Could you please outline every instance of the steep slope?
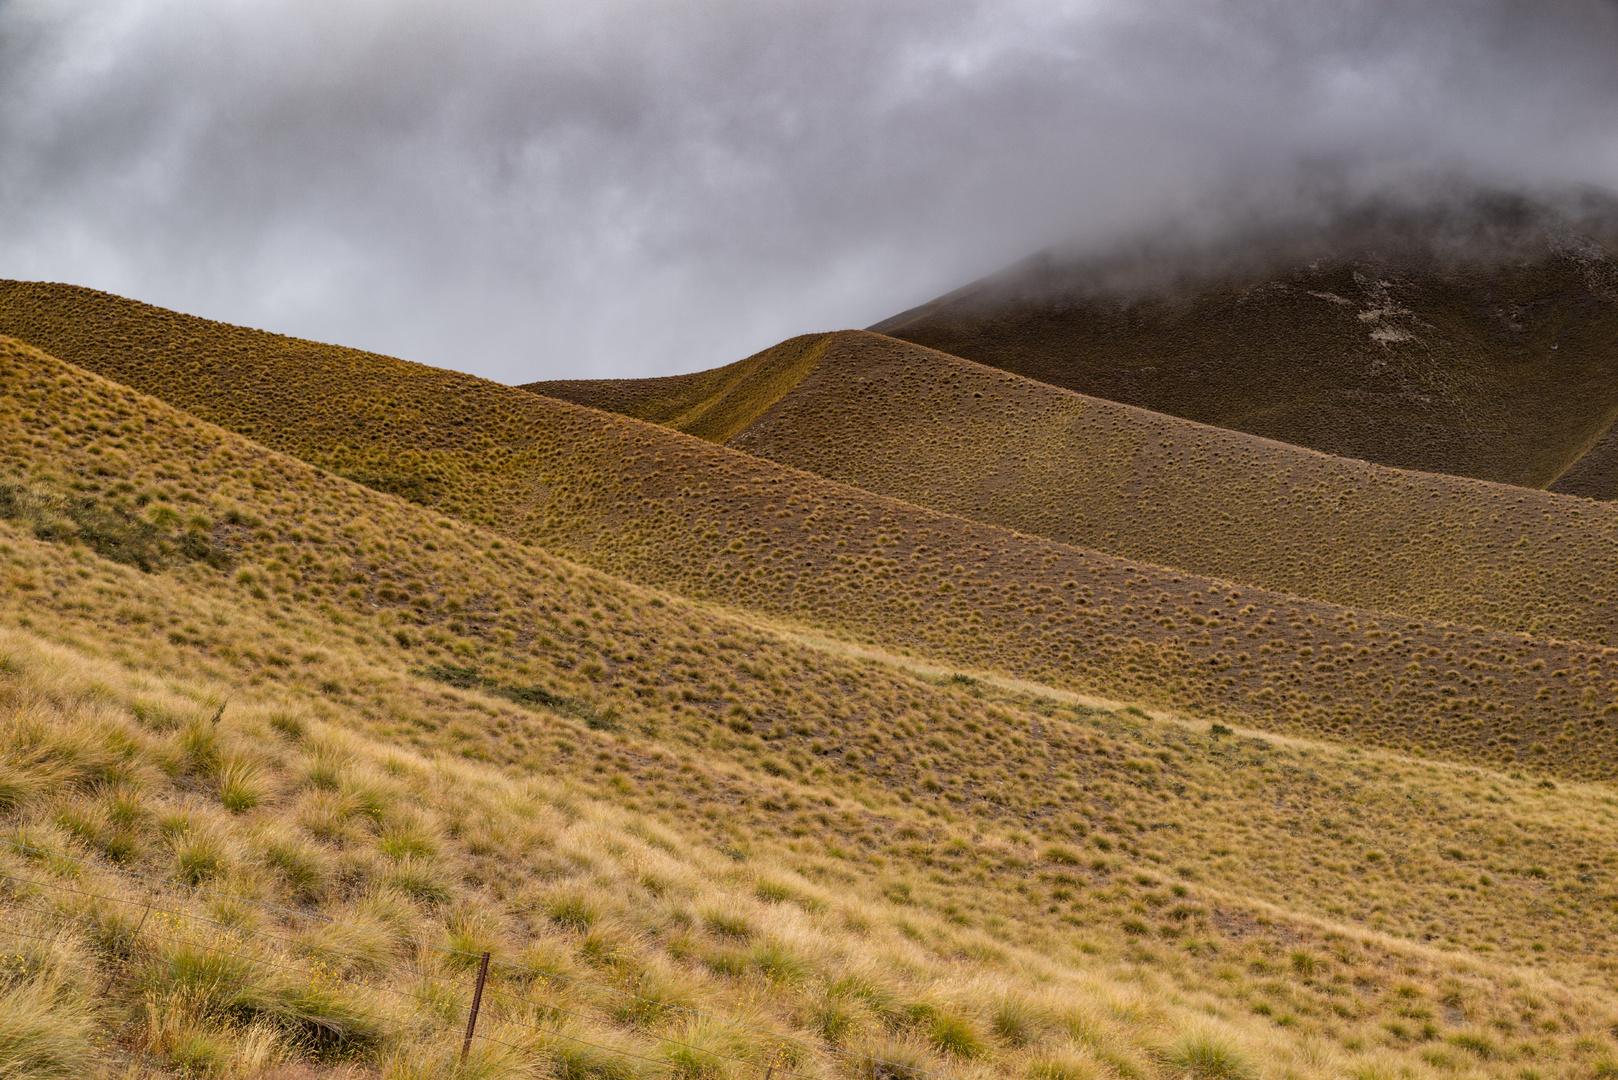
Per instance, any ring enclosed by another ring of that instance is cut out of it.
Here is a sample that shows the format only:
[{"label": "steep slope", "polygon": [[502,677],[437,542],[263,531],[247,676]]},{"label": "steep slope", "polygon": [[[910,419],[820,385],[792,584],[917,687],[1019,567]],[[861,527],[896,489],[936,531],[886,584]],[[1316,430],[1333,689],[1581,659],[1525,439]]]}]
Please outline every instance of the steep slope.
[{"label": "steep slope", "polygon": [[[879,1053],[885,1074],[1167,1076],[1210,1056],[1264,1080],[1466,1063],[1479,1075],[1606,1067],[1618,1005],[1608,988],[1617,817],[1603,788],[1569,788],[1328,746],[1280,743],[1021,696],[996,700],[968,681],[929,685],[893,667],[853,662],[501,540],[326,474],[27,348],[0,341],[0,471],[8,497],[0,525],[0,813],[6,824],[0,930],[21,943],[2,972],[0,1056],[49,1036],[75,1076],[151,1060],[184,1072],[251,1072],[291,1056],[348,1057],[402,1076],[442,1075],[451,1065],[476,953],[496,954],[474,1075],[696,1079],[765,1067],[803,1077],[868,1076]],[[1319,826],[1305,841],[1296,814]]]},{"label": "steep slope", "polygon": [[[1162,250],[1071,263],[1046,254],[870,329],[1067,389],[1350,458],[1539,488],[1551,486],[1611,428],[1618,415],[1618,270],[1605,248],[1544,205],[1489,195],[1461,207],[1360,209],[1311,234],[1250,238],[1215,253]],[[1618,496],[1604,472],[1562,489],[1600,499]]]},{"label": "steep slope", "polygon": [[[1271,727],[1491,763],[1524,762],[1569,776],[1609,777],[1618,759],[1609,717],[1618,714],[1618,652],[1601,647],[1326,604],[1095,553],[933,512],[839,484],[662,428],[420,365],[295,342],[279,353],[280,340],[79,291],[56,291],[86,305],[85,321],[100,331],[80,338],[92,365],[321,466],[433,502],[434,508],[635,581],[964,667],[999,671],[1087,693],[1144,701]],[[1583,531],[1556,540],[1577,552],[1611,537],[1613,511],[1594,506]],[[1615,569],[1598,562],[1587,569],[1593,593]],[[175,352],[142,349],[142,336],[179,345]]]},{"label": "steep slope", "polygon": [[[1613,638],[1612,581],[1604,575],[1618,517],[1608,508],[1537,491],[1371,465],[1081,395],[870,332],[845,331],[793,340],[779,347],[791,358],[813,347],[820,357],[791,390],[726,443],[748,453],[932,509],[1111,554],[1339,604],[1608,643]],[[650,381],[570,385],[579,400],[653,399],[659,388]],[[770,378],[793,362],[766,351],[745,362],[753,377]]]}]

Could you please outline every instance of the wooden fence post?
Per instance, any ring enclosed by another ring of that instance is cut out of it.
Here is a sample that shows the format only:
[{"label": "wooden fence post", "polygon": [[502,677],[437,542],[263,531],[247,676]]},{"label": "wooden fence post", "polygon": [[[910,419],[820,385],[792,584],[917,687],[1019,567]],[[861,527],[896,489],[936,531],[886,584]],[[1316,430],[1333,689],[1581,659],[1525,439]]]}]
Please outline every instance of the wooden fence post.
[{"label": "wooden fence post", "polygon": [[478,1016],[491,954],[487,951],[482,954],[473,998],[471,1004],[460,1059],[463,1065],[468,1056]]}]

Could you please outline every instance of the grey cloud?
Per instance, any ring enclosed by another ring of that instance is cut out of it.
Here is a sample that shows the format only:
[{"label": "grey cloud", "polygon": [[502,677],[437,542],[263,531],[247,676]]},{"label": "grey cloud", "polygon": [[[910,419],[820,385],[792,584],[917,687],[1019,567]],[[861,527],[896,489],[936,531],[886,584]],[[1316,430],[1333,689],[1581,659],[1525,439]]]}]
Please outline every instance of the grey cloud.
[{"label": "grey cloud", "polygon": [[869,323],[1054,242],[1098,245],[1169,220],[1192,228],[1220,205],[1260,214],[1293,201],[1300,177],[1325,173],[1370,190],[1443,169],[1505,184],[1618,183],[1618,19],[1610,2],[1111,0],[1061,4],[1028,0],[459,2],[336,0],[222,4],[188,0],[13,0],[0,6],[0,275],[77,281],[200,314],[378,350],[512,381],[569,375],[663,373],[724,363],[796,332]]}]

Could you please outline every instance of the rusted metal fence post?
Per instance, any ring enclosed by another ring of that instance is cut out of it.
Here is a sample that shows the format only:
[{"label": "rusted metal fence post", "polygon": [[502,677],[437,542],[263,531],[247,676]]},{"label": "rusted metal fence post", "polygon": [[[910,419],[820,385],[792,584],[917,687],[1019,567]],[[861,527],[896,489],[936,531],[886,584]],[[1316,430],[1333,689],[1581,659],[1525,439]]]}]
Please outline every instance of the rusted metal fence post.
[{"label": "rusted metal fence post", "polygon": [[487,974],[491,954],[487,951],[482,954],[474,995],[471,1004],[460,1059],[463,1064],[467,1059],[474,1034]]}]

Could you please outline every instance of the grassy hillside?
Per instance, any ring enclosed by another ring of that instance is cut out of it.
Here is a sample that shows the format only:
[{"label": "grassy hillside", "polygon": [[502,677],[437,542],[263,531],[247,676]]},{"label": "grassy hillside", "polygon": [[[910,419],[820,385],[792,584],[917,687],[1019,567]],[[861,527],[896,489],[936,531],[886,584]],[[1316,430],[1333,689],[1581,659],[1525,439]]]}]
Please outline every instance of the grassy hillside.
[{"label": "grassy hillside", "polygon": [[[1227,251],[1222,266],[1198,266],[1186,254],[1169,252],[1073,265],[1042,257],[870,329],[1077,392],[1344,456],[1400,467],[1544,488],[1556,481],[1611,428],[1618,413],[1618,274],[1605,248],[1530,205],[1502,199],[1461,215],[1389,211],[1342,222],[1317,237],[1256,240],[1246,261]],[[1565,489],[1602,499],[1618,496],[1606,473]]]},{"label": "grassy hillside", "polygon": [[673,428],[715,443],[726,444],[794,388],[815,369],[831,339],[821,334],[791,339],[781,345],[724,367],[686,375],[634,380],[563,380],[532,384],[524,388],[551,397],[619,413]]},{"label": "grassy hillside", "polygon": [[[1308,733],[1495,765],[1515,763],[1569,777],[1606,778],[1614,773],[1617,653],[1604,647],[1340,607],[1110,557],[916,508],[647,424],[403,361],[295,343],[278,355],[274,339],[92,294],[58,292],[85,305],[84,321],[101,333],[79,339],[95,366],[341,474],[430,501],[445,513],[644,584],[970,669],[998,671],[1078,691],[1147,702],[1286,732]],[[175,353],[139,344],[177,338]]]},{"label": "grassy hillside", "polygon": [[[1607,555],[1618,540],[1618,512],[1586,501],[1460,478],[1409,472],[1331,456],[1076,394],[879,335],[849,330],[786,343],[795,356],[812,340],[822,354],[813,371],[726,444],[776,462],[932,509],[1120,556],[1351,606],[1606,643],[1615,640],[1614,569]],[[611,380],[574,391],[583,400],[656,389],[650,380],[623,386]],[[768,350],[747,362],[756,373],[773,371]]]},{"label": "grassy hillside", "polygon": [[268,450],[106,380],[11,343],[0,346],[0,574],[0,815],[4,815],[0,1067],[15,1075],[259,1075],[281,1063],[320,1059],[398,1078],[450,1073],[476,952],[498,958],[469,1075],[606,1080],[796,1076],[1072,1078],[1609,1075],[1617,1062],[1612,922],[1618,804],[1608,786],[1557,783],[1075,705],[1055,691],[918,675],[904,658],[865,662],[539,553]]}]

